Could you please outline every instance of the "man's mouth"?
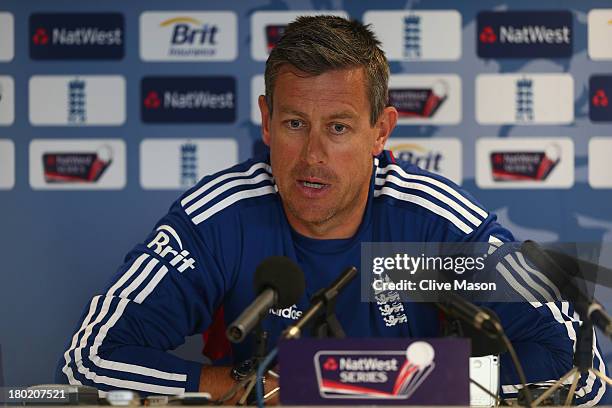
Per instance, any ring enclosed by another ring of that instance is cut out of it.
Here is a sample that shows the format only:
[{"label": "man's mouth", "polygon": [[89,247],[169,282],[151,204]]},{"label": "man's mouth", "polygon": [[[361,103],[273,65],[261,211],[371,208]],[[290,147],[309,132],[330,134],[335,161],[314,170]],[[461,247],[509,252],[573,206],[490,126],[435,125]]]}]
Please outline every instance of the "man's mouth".
[{"label": "man's mouth", "polygon": [[326,186],[325,185],[325,184],[314,182],[302,181],[302,184],[306,187],[312,188],[321,189]]},{"label": "man's mouth", "polygon": [[296,180],[298,185],[303,193],[308,197],[314,198],[319,197],[326,193],[331,185],[324,182],[320,179],[312,177],[301,179]]}]

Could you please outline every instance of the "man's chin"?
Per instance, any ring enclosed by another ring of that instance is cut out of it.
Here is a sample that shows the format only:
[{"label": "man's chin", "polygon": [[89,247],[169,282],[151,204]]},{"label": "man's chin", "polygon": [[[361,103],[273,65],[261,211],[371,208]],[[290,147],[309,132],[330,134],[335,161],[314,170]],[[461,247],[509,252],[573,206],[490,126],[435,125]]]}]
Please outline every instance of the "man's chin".
[{"label": "man's chin", "polygon": [[291,205],[288,206],[289,211],[293,217],[303,224],[318,227],[324,225],[332,219],[335,213],[335,210],[331,208],[322,208],[314,206],[305,206],[302,202],[302,205],[295,206]]}]

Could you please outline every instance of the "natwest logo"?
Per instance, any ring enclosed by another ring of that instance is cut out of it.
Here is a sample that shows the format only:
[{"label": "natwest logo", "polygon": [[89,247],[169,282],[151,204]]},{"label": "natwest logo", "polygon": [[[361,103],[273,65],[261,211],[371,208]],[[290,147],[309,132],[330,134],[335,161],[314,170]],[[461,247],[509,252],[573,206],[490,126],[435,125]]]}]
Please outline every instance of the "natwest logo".
[{"label": "natwest logo", "polygon": [[612,96],[612,75],[592,75],[589,80],[589,92],[590,96],[589,101],[589,116],[592,122],[612,122],[612,101],[609,100]]},{"label": "natwest logo", "polygon": [[154,91],[150,91],[146,96],[143,103],[144,103],[144,107],[147,109],[158,109],[161,105],[161,101],[158,92]]},{"label": "natwest logo", "polygon": [[[561,44],[559,43],[571,44],[571,39],[570,35],[571,31],[570,28],[566,26],[556,29],[550,29],[543,26],[524,26],[520,27],[508,26],[500,26],[499,31],[499,39],[500,43],[526,43],[524,44],[536,43]],[[480,41],[484,43],[495,43],[497,40],[497,36],[494,30],[491,26],[486,26],[480,34]]]},{"label": "natwest logo", "polygon": [[[97,28],[85,27],[75,29],[53,28],[51,35],[51,44],[68,45],[99,45],[103,46],[118,45],[122,45],[122,30],[118,28],[111,30],[101,30]],[[45,28],[38,28],[33,37],[33,41],[35,45],[48,45],[50,38]]]},{"label": "natwest logo", "polygon": [[34,59],[121,59],[124,54],[124,20],[122,15],[117,13],[67,13],[63,14],[55,13],[35,13],[30,16],[30,56]]},{"label": "natwest logo", "polygon": [[142,115],[143,122],[159,123],[168,122],[206,122],[229,123],[235,121],[236,111],[235,101],[236,89],[235,79],[231,77],[146,77],[141,81]]},{"label": "natwest logo", "polygon": [[140,15],[140,51],[142,59],[148,61],[231,61],[237,57],[237,18],[233,12],[195,12],[182,11],[180,12],[146,12]]},{"label": "natwest logo", "polygon": [[480,42],[487,43],[493,43],[497,41],[497,36],[495,33],[494,29],[490,26],[485,26],[487,27],[484,27],[479,36]]},{"label": "natwest logo", "polygon": [[481,12],[478,16],[478,56],[485,58],[508,58],[569,57],[572,53],[572,14],[568,11],[522,11],[518,12]]},{"label": "natwest logo", "polygon": [[234,93],[229,91],[222,93],[216,93],[208,91],[198,91],[182,92],[176,91],[172,92],[166,91],[163,98],[163,107],[177,109],[234,109]]},{"label": "natwest logo", "polygon": [[49,40],[49,36],[45,28],[38,28],[35,33],[32,39],[33,43],[36,45],[44,45],[48,44]]}]

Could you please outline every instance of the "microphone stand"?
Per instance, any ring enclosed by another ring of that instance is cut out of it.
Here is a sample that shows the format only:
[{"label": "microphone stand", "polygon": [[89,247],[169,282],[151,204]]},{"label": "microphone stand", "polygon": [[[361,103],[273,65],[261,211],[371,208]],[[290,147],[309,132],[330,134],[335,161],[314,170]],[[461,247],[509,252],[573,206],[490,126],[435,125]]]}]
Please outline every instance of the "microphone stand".
[{"label": "microphone stand", "polygon": [[313,336],[319,339],[330,338],[345,338],[346,336],[344,331],[336,315],[335,310],[337,299],[338,291],[331,291],[327,289],[322,289],[315,293],[312,299],[311,304],[322,301],[324,305],[324,311],[315,321],[312,331]]},{"label": "microphone stand", "polygon": [[245,385],[244,393],[237,403],[238,406],[244,405],[248,402],[247,400],[256,386],[258,380],[256,373],[258,368],[267,355],[267,348],[269,333],[263,329],[261,322],[259,322],[254,330],[253,335],[255,338],[253,358],[252,357],[253,366],[253,370],[249,376],[250,378]]},{"label": "microphone stand", "polygon": [[329,287],[321,289],[315,293],[310,302],[311,306],[303,315],[296,324],[290,326],[283,332],[282,337],[286,339],[296,339],[301,337],[302,330],[312,324],[313,326],[312,333],[313,337],[320,339],[327,338],[346,338],[345,333],[336,315],[335,310],[338,295],[351,281],[357,274],[357,269],[353,266],[343,271],[333,283]]}]

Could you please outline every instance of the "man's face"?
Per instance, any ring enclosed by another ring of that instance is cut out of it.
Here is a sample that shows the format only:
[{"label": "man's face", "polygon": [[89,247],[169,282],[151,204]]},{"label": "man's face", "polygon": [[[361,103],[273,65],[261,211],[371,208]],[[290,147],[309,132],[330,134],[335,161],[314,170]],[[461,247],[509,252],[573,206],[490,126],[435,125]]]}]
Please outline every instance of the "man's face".
[{"label": "man's face", "polygon": [[263,141],[270,147],[272,169],[288,220],[294,229],[304,235],[317,238],[341,238],[353,236],[361,221],[367,200],[373,156],[380,153],[395,121],[387,119],[389,107],[374,128],[370,124],[370,104],[367,96],[364,69],[347,69],[331,71],[317,76],[309,76],[288,65],[281,69],[275,83],[273,103],[273,113],[271,118],[264,97],[260,96],[259,104],[262,112]]}]

